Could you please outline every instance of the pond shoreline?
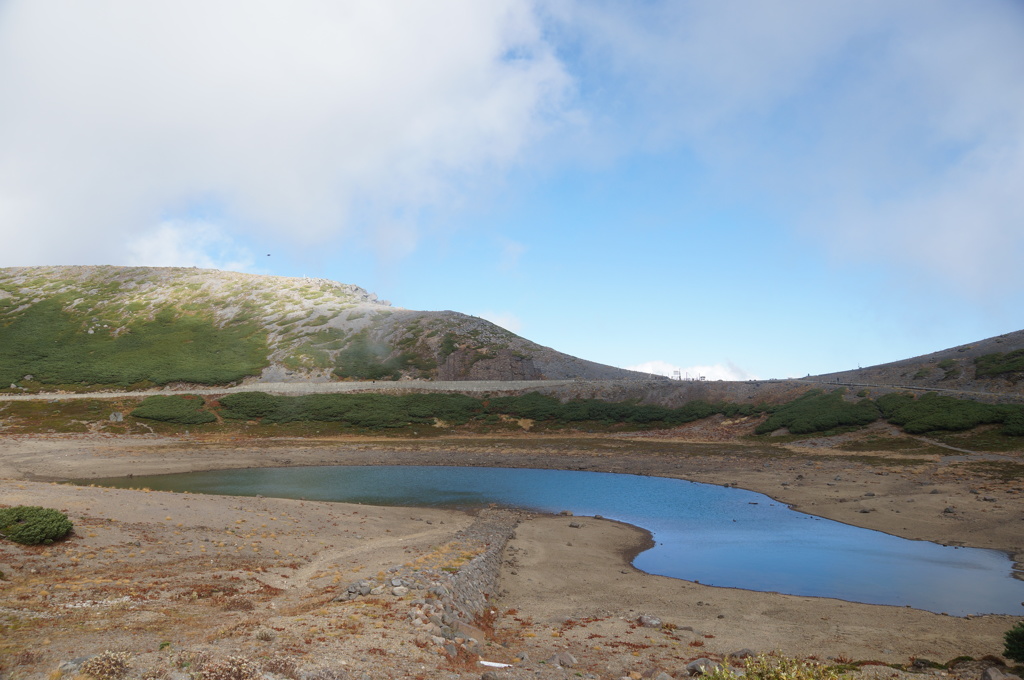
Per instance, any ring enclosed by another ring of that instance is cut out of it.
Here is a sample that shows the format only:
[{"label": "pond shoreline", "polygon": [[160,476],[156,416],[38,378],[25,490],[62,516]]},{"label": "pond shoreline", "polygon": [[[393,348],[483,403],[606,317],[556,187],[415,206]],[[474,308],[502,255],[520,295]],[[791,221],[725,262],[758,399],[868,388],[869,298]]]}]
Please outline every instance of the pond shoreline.
[{"label": "pond shoreline", "polygon": [[[1024,539],[1010,524],[1024,515],[1024,483],[969,476],[935,456],[923,464],[906,465],[882,452],[871,457],[810,449],[794,449],[788,458],[765,458],[741,444],[715,447],[706,453],[695,443],[696,453],[682,457],[630,453],[628,440],[595,437],[581,442],[579,438],[541,437],[503,438],[489,447],[480,438],[466,439],[391,440],[380,438],[359,438],[208,441],[203,439],[152,437],[122,438],[68,435],[56,437],[0,437],[0,478],[48,481],[262,467],[337,465],[438,465],[583,470],[676,478],[757,491],[797,511],[914,540],[999,550],[1024,565]],[[981,505],[977,486],[998,494],[996,503]],[[588,442],[612,441],[618,448],[605,451],[587,447]]]},{"label": "pond shoreline", "polygon": [[[337,587],[386,572],[394,565],[442,555],[454,534],[474,521],[470,514],[451,511],[72,487],[48,482],[78,478],[231,468],[352,464],[431,464],[576,469],[674,477],[756,490],[800,511],[909,538],[1002,550],[1022,558],[1018,527],[1024,508],[1015,485],[965,477],[936,461],[908,466],[893,460],[808,451],[768,457],[741,445],[695,448],[692,455],[631,454],[622,439],[536,437],[488,441],[351,439],[324,441],[203,441],[199,439],[63,437],[0,437],[0,503],[45,505],[68,511],[77,524],[73,539],[44,550],[0,545],[0,567],[9,577],[0,583],[0,607],[47,616],[81,600],[99,602],[136,591],[151,593],[127,609],[89,610],[90,624],[71,635],[45,625],[14,630],[4,644],[45,650],[45,662],[110,647],[156,649],[165,638],[181,648],[203,646],[258,655],[287,642],[309,650],[310,659],[343,657],[356,667],[368,646],[385,650],[397,668],[419,668],[418,631],[381,613],[382,628],[339,639],[307,631],[321,620],[348,620],[356,603],[329,604]],[[950,617],[911,609],[713,587],[645,574],[629,565],[650,535],[636,528],[602,520],[530,514],[523,519],[505,549],[497,592],[490,599],[505,615],[495,626],[508,646],[488,647],[491,661],[510,661],[527,651],[537,672],[551,669],[535,663],[562,648],[580,659],[579,667],[605,678],[646,663],[677,675],[686,657],[725,655],[744,647],[801,656],[842,657],[906,664],[911,656],[944,662],[959,655],[1000,655],[1003,633],[1020,618],[1009,616]],[[635,627],[638,616],[652,615],[673,626],[669,633]],[[277,642],[262,643],[254,637],[260,627],[273,624]],[[220,592],[235,577],[238,594],[207,597],[202,593]],[[440,658],[426,655],[426,668],[448,668]],[[255,610],[231,610],[240,597],[252,602]],[[131,574],[132,584],[107,582],[118,574]],[[63,581],[75,588],[53,589],[56,576]],[[195,591],[199,600],[174,598]]]},{"label": "pond shoreline", "polygon": [[[1008,577],[1013,567],[1006,554],[988,549],[964,548],[906,539],[802,513],[757,492],[663,476],[529,468],[383,464],[226,469],[186,473],[93,479],[93,483],[103,487],[214,495],[270,497],[385,506],[428,507],[457,510],[491,508],[551,515],[593,517],[628,523],[649,534],[651,548],[631,563],[642,572],[723,587],[841,599],[854,602],[912,607],[959,616],[997,613],[1024,616],[1024,586]],[[964,577],[974,581],[970,596],[960,589]],[[760,555],[758,562],[749,561],[749,555]]]}]

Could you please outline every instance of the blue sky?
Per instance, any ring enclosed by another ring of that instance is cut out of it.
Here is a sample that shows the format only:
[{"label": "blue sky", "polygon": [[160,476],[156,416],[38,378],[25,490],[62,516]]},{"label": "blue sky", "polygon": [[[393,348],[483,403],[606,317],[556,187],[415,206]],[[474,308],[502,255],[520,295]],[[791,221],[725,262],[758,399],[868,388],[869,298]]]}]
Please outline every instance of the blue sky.
[{"label": "blue sky", "polygon": [[475,0],[252,3],[217,1],[60,3],[8,0],[0,5],[0,265],[99,264],[214,267],[266,274],[325,277],[362,286],[407,309],[450,309],[483,316],[544,345],[602,363],[727,378],[799,376],[897,360],[1024,327],[1024,6],[1012,0],[687,1]]}]

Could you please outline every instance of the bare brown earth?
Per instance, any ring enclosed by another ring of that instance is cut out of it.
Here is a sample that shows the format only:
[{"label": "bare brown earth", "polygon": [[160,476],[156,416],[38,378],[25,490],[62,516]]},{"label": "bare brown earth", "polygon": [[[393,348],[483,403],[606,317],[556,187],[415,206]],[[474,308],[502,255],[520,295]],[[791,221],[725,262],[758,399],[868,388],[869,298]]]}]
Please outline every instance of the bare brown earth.
[{"label": "bare brown earth", "polygon": [[[911,538],[1002,550],[1024,562],[1024,483],[1019,476],[998,475],[999,465],[1021,463],[1021,453],[971,454],[923,443],[912,449],[851,451],[849,438],[804,442],[803,446],[750,444],[736,438],[746,426],[719,420],[644,436],[524,436],[395,440],[381,439],[211,441],[185,438],[68,436],[0,437],[0,505],[39,504],[65,510],[76,524],[71,538],[45,548],[0,544],[0,677],[56,679],[59,662],[108,650],[132,652],[133,677],[178,677],[203,659],[240,655],[290,676],[322,670],[321,677],[479,677],[486,669],[473,658],[441,655],[406,617],[416,593],[334,602],[346,584],[361,579],[383,579],[393,566],[453,570],[473,555],[454,535],[474,520],[464,512],[75,487],[54,483],[66,479],[261,466],[340,464],[447,464],[582,469],[669,476],[752,489],[814,514]],[[836,661],[865,660],[904,664],[921,657],[944,663],[962,654],[978,658],[1002,653],[1002,634],[1020,619],[1008,616],[953,617],[908,609],[713,587],[640,573],[628,561],[649,539],[634,527],[592,518],[526,516],[507,547],[499,592],[490,599],[499,616],[476,623],[488,633],[482,659],[517,664],[496,677],[621,677],[659,669],[679,678],[687,661],[700,656],[719,658],[742,648]],[[985,663],[932,673],[978,678]],[[578,662],[565,668],[547,662],[559,649],[571,652]],[[640,614],[659,617],[664,625],[652,628],[637,625]],[[890,668],[870,667],[874,677],[903,674]],[[877,428],[857,437],[888,435]]]}]

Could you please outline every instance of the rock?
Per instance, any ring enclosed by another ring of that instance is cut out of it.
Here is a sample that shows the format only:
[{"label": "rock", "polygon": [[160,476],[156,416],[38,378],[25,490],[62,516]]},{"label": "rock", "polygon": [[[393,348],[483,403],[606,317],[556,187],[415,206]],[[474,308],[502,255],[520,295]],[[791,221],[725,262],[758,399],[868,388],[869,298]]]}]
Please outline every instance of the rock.
[{"label": "rock", "polygon": [[956,512],[954,507],[950,506],[947,506],[943,511],[944,514],[953,514]]},{"label": "rock", "polygon": [[76,673],[84,662],[91,657],[86,656],[82,656],[63,662],[58,665],[58,670],[65,674],[71,674]]},{"label": "rock", "polygon": [[548,665],[553,665],[570,668],[575,666],[579,662],[572,654],[565,650],[560,650],[552,655],[547,661]]},{"label": "rock", "polygon": [[721,664],[705,657],[701,657],[687,664],[685,668],[688,673],[692,676],[698,676],[724,668]]},{"label": "rock", "polygon": [[559,513],[559,515],[564,516],[573,516],[573,512],[568,510],[564,510]]},{"label": "rock", "polygon": [[641,626],[651,628],[657,628],[662,626],[662,620],[656,616],[644,614],[638,617],[637,621]]},{"label": "rock", "polygon": [[406,595],[410,592],[409,588],[404,586],[395,586],[391,591],[394,596],[399,597]]},{"label": "rock", "polygon": [[757,653],[752,650],[748,648],[743,648],[727,655],[728,658],[740,660],[750,658],[756,657]]},{"label": "rock", "polygon": [[568,526],[571,528],[581,528],[582,524],[578,522],[570,522]]},{"label": "rock", "polygon": [[473,625],[461,620],[454,620],[452,626],[453,630],[462,637],[471,638],[479,642],[483,642],[486,638],[483,630]]},{"label": "rock", "polygon": [[998,667],[992,666],[993,667],[986,668],[981,675],[981,680],[1020,680],[1019,676],[1007,673]]},{"label": "rock", "polygon": [[122,412],[112,412],[109,416],[108,421],[118,423],[123,422],[124,416]]}]

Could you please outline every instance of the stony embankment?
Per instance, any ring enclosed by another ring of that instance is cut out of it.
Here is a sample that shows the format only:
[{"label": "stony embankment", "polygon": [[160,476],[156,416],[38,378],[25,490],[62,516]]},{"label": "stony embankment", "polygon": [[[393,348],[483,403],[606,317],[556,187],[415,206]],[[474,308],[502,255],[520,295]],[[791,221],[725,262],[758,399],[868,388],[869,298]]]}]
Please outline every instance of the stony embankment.
[{"label": "stony embankment", "polygon": [[432,570],[421,570],[403,566],[392,566],[385,578],[379,581],[365,579],[351,583],[334,601],[346,602],[365,597],[388,595],[403,598],[415,590],[420,597],[402,600],[410,605],[406,616],[417,633],[420,643],[433,645],[436,651],[454,657],[463,652],[479,654],[487,634],[478,624],[484,617],[490,596],[496,592],[504,549],[520,520],[521,513],[510,510],[483,509],[470,526],[456,533],[453,542],[459,555],[476,555],[459,567],[444,567]]}]

